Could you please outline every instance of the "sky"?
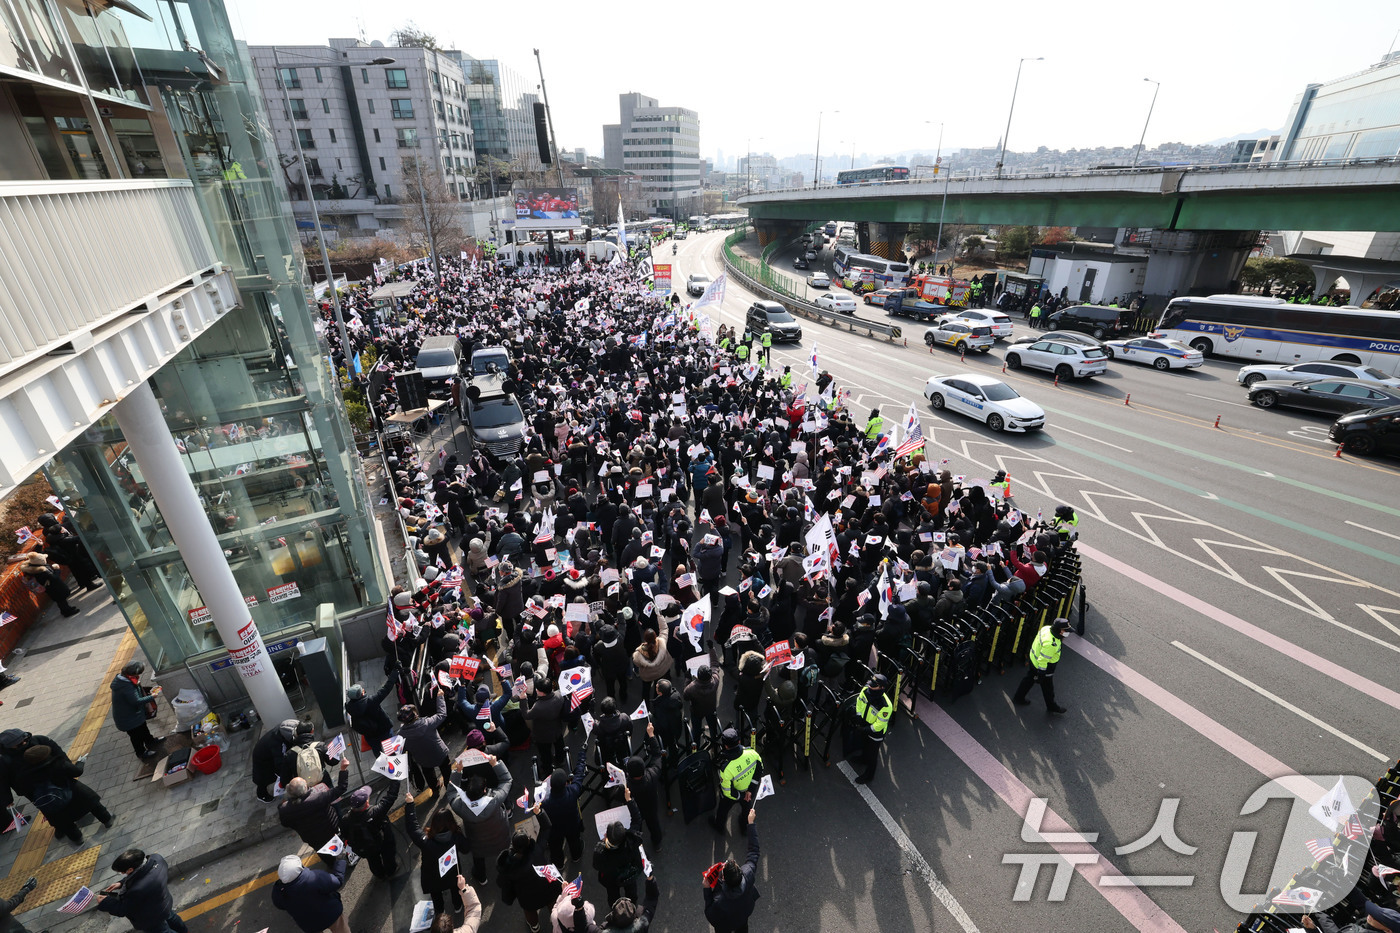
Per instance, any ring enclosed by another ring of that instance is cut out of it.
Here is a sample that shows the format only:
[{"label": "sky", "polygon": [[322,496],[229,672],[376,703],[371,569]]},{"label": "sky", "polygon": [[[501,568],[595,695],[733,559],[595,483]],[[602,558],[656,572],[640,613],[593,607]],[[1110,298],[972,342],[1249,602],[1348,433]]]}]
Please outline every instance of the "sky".
[{"label": "sky", "polygon": [[494,18],[484,4],[422,0],[387,3],[370,0],[227,0],[234,31],[251,44],[318,44],[333,36],[384,40],[408,20],[437,36],[440,44],[479,58],[498,58],[534,82],[539,78],[532,49],[539,47],[559,146],[602,156],[602,124],[618,121],[617,94],[634,91],[699,112],[702,156],[770,152],[779,157],[814,153],[820,125],[823,158],[841,155],[936,149],[942,125],[942,150],[996,145],[1005,131],[1019,59],[1044,57],[1024,64],[1007,146],[1016,151],[1137,145],[1152,101],[1155,80],[1162,83],[1146,132],[1147,147],[1164,142],[1199,143],[1283,126],[1294,98],[1307,86],[1365,69],[1383,58],[1400,28],[1400,6],[1392,0],[1335,0],[1322,15],[1316,0],[1281,0],[1265,5],[1229,0],[1186,0],[1150,7],[1122,4],[1004,0],[993,11],[979,3],[906,4],[903,16],[881,12],[897,5],[812,0],[797,4],[767,2],[604,5],[539,0],[496,7]]}]

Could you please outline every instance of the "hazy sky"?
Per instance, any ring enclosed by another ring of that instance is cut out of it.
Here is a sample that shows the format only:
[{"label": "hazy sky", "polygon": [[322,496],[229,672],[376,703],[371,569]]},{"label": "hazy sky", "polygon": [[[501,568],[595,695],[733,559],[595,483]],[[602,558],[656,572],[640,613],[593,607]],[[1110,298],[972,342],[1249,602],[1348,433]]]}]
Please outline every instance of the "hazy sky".
[{"label": "hazy sky", "polygon": [[499,58],[535,82],[537,74],[532,48],[540,48],[559,145],[602,155],[601,124],[617,121],[617,94],[634,90],[699,112],[702,154],[742,155],[748,146],[780,156],[813,152],[821,110],[823,155],[888,152],[935,145],[944,121],[943,149],[995,145],[1004,130],[1019,58],[1045,56],[1025,63],[1008,145],[1014,150],[1136,144],[1153,95],[1149,77],[1162,83],[1146,138],[1148,146],[1165,141],[1200,142],[1283,125],[1293,98],[1310,82],[1324,81],[1366,68],[1383,57],[1400,27],[1400,5],[1391,0],[1336,0],[1321,7],[1316,1],[1181,0],[1165,5],[1036,2],[887,4],[828,0],[747,3],[607,4],[530,0],[520,4],[363,0],[227,0],[235,32],[253,44],[325,42],[330,36],[388,40],[389,32],[409,19],[437,36],[441,44],[481,58]]}]

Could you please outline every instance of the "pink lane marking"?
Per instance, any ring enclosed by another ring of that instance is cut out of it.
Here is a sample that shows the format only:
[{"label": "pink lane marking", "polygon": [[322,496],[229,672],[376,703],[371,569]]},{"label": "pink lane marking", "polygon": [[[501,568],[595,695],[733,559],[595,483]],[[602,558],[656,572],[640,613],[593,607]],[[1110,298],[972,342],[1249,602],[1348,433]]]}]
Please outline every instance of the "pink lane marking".
[{"label": "pink lane marking", "polygon": [[[1074,870],[1092,885],[1104,899],[1141,933],[1187,933],[1184,929],[1169,916],[1139,888],[1125,877],[1091,844],[1083,842],[1048,843],[1060,855],[1092,854],[1098,856],[1093,863],[1075,865]],[[1024,817],[1035,794],[939,707],[920,696],[914,704],[920,721],[927,726],[1014,812]],[[1047,807],[1040,825],[1041,832],[1075,833],[1080,831],[1070,826],[1054,810]],[[1106,878],[1122,879],[1103,886],[1100,881]]]},{"label": "pink lane marking", "polygon": [[1289,657],[1337,681],[1362,692],[1400,711],[1400,693],[1357,675],[1340,665],[1325,659],[1257,626],[1091,547],[1081,544],[1076,547],[1081,554],[1128,578],[1133,580],[1170,599]]},{"label": "pink lane marking", "polygon": [[1276,779],[1290,791],[1310,804],[1318,800],[1326,793],[1326,789],[1307,779],[1296,775],[1296,771],[1214,719],[1097,647],[1078,638],[1068,638],[1064,645],[1080,655],[1181,722],[1271,780]]}]

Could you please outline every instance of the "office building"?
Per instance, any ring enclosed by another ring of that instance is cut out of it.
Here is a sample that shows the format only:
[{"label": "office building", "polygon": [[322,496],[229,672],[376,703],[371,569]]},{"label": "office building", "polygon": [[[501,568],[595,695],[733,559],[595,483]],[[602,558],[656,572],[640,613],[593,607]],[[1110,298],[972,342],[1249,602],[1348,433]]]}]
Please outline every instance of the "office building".
[{"label": "office building", "polygon": [[507,195],[513,183],[539,184],[544,182],[545,165],[540,159],[534,124],[533,107],[539,99],[532,82],[499,61],[462,56],[460,71],[466,84],[466,94],[473,135],[473,146],[484,184],[488,178],[495,182],[497,195]]},{"label": "office building", "polygon": [[[142,5],[154,22],[112,7],[49,4],[58,20],[0,18],[0,180],[25,182],[0,191],[0,496],[42,468],[56,488],[137,639],[167,689],[197,686],[215,706],[253,703],[265,720],[277,721],[293,711],[273,665],[289,664],[295,639],[338,634],[382,615],[387,578],[349,425],[308,295],[304,258],[290,222],[284,174],[246,48],[235,41],[221,0]],[[302,89],[310,111],[320,102]]]},{"label": "office building", "polygon": [[[251,46],[249,50],[277,144],[281,175],[300,225],[308,227],[312,218],[306,196],[308,182],[317,199],[324,221],[338,237],[370,237],[404,226],[406,211],[420,210],[416,199],[408,200],[421,170],[437,177],[423,181],[425,190],[459,201],[463,233],[484,235],[473,216],[476,188],[476,154],[461,52],[393,47],[351,39],[331,39],[326,46]],[[307,165],[298,166],[293,131],[298,134]]]},{"label": "office building", "polygon": [[698,211],[701,195],[698,113],[679,107],[661,107],[656,99],[633,92],[619,95],[620,123],[604,126],[605,167],[622,169],[641,178],[649,212],[667,216],[687,216]]}]

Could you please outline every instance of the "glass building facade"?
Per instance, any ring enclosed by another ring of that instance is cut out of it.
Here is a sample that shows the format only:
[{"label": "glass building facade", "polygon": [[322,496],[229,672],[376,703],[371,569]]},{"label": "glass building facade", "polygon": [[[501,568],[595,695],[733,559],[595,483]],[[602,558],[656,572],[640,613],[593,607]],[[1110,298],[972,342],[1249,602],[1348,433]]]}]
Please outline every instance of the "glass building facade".
[{"label": "glass building facade", "polygon": [[[113,138],[93,146],[91,177],[133,178],[149,175],[189,178],[219,258],[232,272],[241,304],[192,341],[149,380],[175,444],[264,641],[331,610],[340,619],[383,604],[386,587],[361,469],[314,306],[267,119],[244,45],[235,41],[220,0],[131,0],[153,19],[146,23],[127,13],[102,13],[80,30],[66,29],[70,44],[65,52],[52,42],[61,24],[41,19],[44,0],[0,0],[9,37],[0,37],[0,65],[38,67],[42,85],[61,80],[80,86],[90,64],[122,100],[147,112],[98,111],[91,132]],[[54,457],[45,471],[60,494],[71,498],[80,534],[99,563],[131,627],[158,671],[168,671],[227,654],[116,421],[107,415]],[[30,164],[31,178],[73,178],[73,159],[41,156]],[[47,138],[61,116],[38,111],[32,134]],[[89,40],[72,67],[78,34]],[[22,43],[14,39],[16,21],[24,28]],[[120,55],[109,44],[125,37]]]},{"label": "glass building facade", "polygon": [[1311,85],[1296,99],[1285,126],[1285,137],[1279,148],[1280,160],[1324,160],[1392,158],[1400,154],[1400,52],[1394,52],[1369,70],[1328,82]]},{"label": "glass building facade", "polygon": [[476,160],[479,166],[489,165],[501,184],[501,178],[538,176],[545,168],[539,157],[534,126],[533,106],[540,98],[523,76],[496,60],[481,60],[464,56],[461,69],[465,78]]}]

